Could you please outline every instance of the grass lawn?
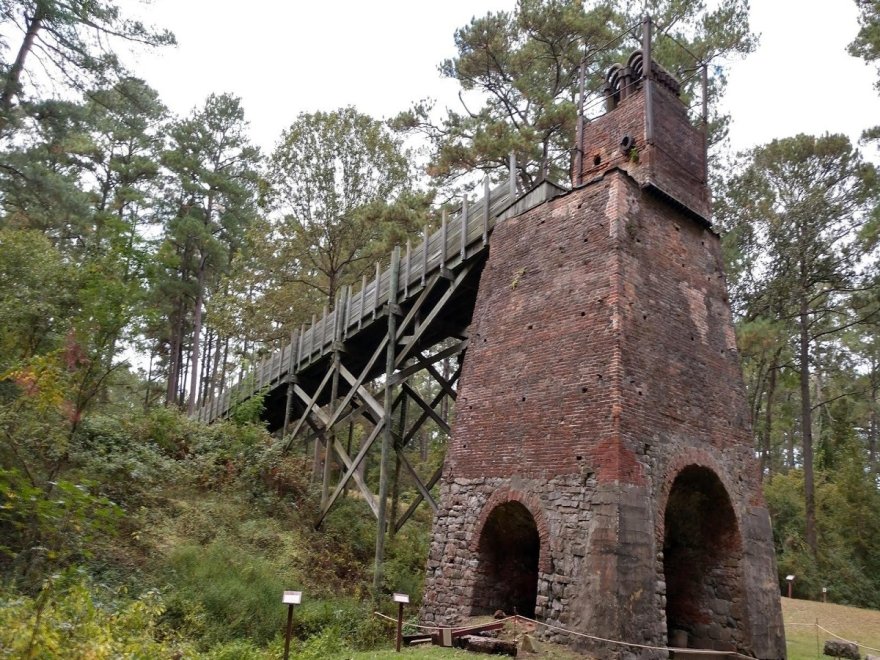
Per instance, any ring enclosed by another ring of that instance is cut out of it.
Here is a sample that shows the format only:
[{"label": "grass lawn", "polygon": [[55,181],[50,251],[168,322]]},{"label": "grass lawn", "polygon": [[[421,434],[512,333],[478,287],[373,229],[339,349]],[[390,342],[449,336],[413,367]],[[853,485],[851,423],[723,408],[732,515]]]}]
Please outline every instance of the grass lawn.
[{"label": "grass lawn", "polygon": [[[822,656],[824,641],[835,638],[821,629],[817,629],[816,624],[842,637],[880,650],[880,611],[860,609],[833,604],[794,599],[782,598],[783,613],[785,622],[788,656],[789,660],[815,659]],[[867,654],[880,655],[880,651],[867,649],[863,647],[859,650],[863,657]]]},{"label": "grass lawn", "polygon": [[[788,660],[813,660],[817,658],[828,659],[821,654],[824,641],[835,637],[817,628],[816,623],[839,636],[880,650],[880,611],[859,609],[840,605],[793,599],[781,598],[786,632]],[[355,660],[430,660],[475,658],[480,656],[458,650],[427,646],[427,647],[404,648],[399,655],[392,648],[355,653],[340,657]],[[522,657],[544,658],[558,660],[581,657],[564,648],[539,642],[540,654],[522,654]],[[880,651],[867,649],[863,646],[860,651],[863,658],[866,654],[880,655]]]}]

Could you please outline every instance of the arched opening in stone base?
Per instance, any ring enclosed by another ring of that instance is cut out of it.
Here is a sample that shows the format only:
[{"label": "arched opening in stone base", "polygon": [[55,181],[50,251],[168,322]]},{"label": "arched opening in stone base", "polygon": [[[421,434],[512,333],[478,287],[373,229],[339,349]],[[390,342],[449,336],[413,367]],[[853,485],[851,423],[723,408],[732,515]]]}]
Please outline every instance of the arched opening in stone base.
[{"label": "arched opening in stone base", "polygon": [[510,615],[515,611],[523,616],[534,617],[536,604],[540,550],[540,537],[534,517],[524,505],[515,501],[509,501],[495,507],[486,519],[481,532],[477,549],[478,562],[472,604],[472,614],[492,614],[499,609]]},{"label": "arched opening in stone base", "polygon": [[669,645],[733,651],[743,646],[746,626],[744,619],[744,596],[741,571],[742,543],[730,497],[717,475],[708,468],[692,465],[683,469],[675,478],[665,505],[663,563],[666,588],[666,615]]}]

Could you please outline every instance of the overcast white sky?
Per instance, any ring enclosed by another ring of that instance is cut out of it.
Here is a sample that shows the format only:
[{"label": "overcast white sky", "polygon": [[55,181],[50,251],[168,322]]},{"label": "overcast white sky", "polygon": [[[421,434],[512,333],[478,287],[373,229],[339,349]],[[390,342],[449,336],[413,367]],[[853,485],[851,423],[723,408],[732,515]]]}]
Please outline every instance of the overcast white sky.
[{"label": "overcast white sky", "polygon": [[[270,151],[281,132],[302,111],[329,110],[348,104],[377,117],[390,117],[420,98],[433,97],[448,105],[456,104],[456,84],[440,77],[436,67],[441,60],[454,54],[453,30],[492,9],[511,9],[515,0],[446,0],[439,2],[400,0],[281,2],[274,0],[154,0],[147,9],[148,21],[175,31],[180,46],[137,58],[136,72],[159,91],[164,101],[177,113],[185,114],[212,92],[231,92],[241,96],[256,144]],[[752,26],[762,36],[758,52],[731,66],[726,104],[734,119],[731,131],[731,143],[737,150],[796,133],[845,132],[855,141],[863,129],[880,123],[880,95],[873,88],[875,70],[847,54],[846,47],[858,30],[854,0],[752,0]]]}]

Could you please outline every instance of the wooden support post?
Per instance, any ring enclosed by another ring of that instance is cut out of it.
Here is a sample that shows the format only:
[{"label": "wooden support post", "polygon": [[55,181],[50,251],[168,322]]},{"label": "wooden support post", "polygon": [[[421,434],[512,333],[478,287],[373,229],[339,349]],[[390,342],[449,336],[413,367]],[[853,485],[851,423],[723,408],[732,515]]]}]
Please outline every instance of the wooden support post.
[{"label": "wooden support post", "polygon": [[646,142],[653,145],[654,135],[654,121],[653,104],[652,81],[653,77],[652,64],[652,23],[650,15],[646,15],[643,20],[642,50],[643,64],[643,79],[645,102],[646,130]]},{"label": "wooden support post", "polygon": [[406,240],[406,251],[405,270],[403,286],[404,290],[404,300],[409,296],[409,285],[411,274],[411,253],[412,251],[410,238]]},{"label": "wooden support post", "polygon": [[511,151],[509,157],[509,197],[510,195],[509,203],[513,203],[517,196],[516,173],[517,164],[515,152]]},{"label": "wooden support post", "polygon": [[378,598],[382,583],[382,578],[386,529],[386,515],[388,488],[389,456],[393,439],[392,435],[391,420],[393,401],[393,389],[392,378],[395,368],[397,317],[394,311],[399,274],[400,248],[395,248],[392,255],[389,284],[388,319],[384,403],[384,426],[382,433],[377,531],[376,538],[374,579],[373,583],[374,597]]},{"label": "wooden support post", "polygon": [[351,322],[351,312],[353,293],[353,285],[348,285],[345,291],[345,301],[346,299],[345,312],[342,321],[343,321],[342,325],[341,340],[343,340],[347,337],[348,327]]},{"label": "wooden support post", "polygon": [[708,65],[703,63],[701,72],[702,78],[702,127],[703,149],[704,162],[703,181],[704,184],[708,183],[708,118]]},{"label": "wooden support post", "polygon": [[444,209],[441,216],[441,251],[440,268],[439,268],[441,275],[448,276],[449,272],[447,266],[447,262],[448,256],[447,252],[448,232],[448,220],[447,211]]},{"label": "wooden support post", "polygon": [[395,464],[392,488],[391,503],[391,513],[389,529],[389,534],[393,537],[396,532],[396,526],[398,515],[400,482],[401,462],[401,455],[403,451],[403,443],[402,439],[406,433],[407,417],[407,406],[408,398],[405,391],[402,391],[400,398],[400,408],[398,430],[394,437],[395,460]]},{"label": "wooden support post", "polygon": [[375,265],[375,274],[373,298],[373,318],[375,319],[378,311],[379,301],[379,291],[380,277],[381,273],[380,264],[377,262]]},{"label": "wooden support post", "polygon": [[295,364],[296,350],[298,340],[296,330],[291,333],[291,340],[289,349],[287,379],[287,386],[285,410],[282,431],[282,441],[288,432],[292,411],[292,407],[294,395]]},{"label": "wooden support post", "polygon": [[[334,310],[334,323],[332,343],[333,349],[333,360],[332,365],[333,375],[331,383],[330,407],[331,411],[335,407],[338,398],[341,363],[341,355],[340,351],[344,326],[340,311],[345,308],[345,289],[343,289],[337,298]],[[332,474],[333,454],[333,445],[335,441],[335,433],[332,426],[325,429],[325,451],[322,480],[321,497],[321,507],[325,506],[329,496],[329,485]]]},{"label": "wooden support post", "polygon": [[484,201],[482,235],[482,242],[484,246],[488,243],[488,234],[490,215],[490,182],[487,174],[484,178]]},{"label": "wooden support post", "polygon": [[464,197],[462,201],[462,206],[460,216],[460,259],[462,263],[465,261],[466,256],[468,221],[468,202],[467,197]]},{"label": "wooden support post", "polygon": [[423,249],[422,262],[421,285],[424,286],[426,281],[428,266],[428,250],[430,237],[427,225],[423,229]]},{"label": "wooden support post", "polygon": [[358,315],[358,330],[360,330],[362,326],[365,308],[366,290],[367,284],[366,275],[365,272],[362,276],[362,279],[360,293],[360,301]]}]

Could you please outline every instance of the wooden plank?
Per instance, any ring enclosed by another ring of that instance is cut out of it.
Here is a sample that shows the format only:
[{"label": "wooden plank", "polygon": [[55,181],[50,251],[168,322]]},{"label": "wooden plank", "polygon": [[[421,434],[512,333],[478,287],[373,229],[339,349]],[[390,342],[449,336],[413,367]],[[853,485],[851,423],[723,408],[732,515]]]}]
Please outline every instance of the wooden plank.
[{"label": "wooden plank", "polygon": [[[404,513],[398,520],[395,525],[395,532],[398,532],[412,515],[423,500],[421,493],[418,493],[411,504]],[[437,468],[425,486],[429,490],[435,485],[442,475],[442,466]]]},{"label": "wooden plank", "polygon": [[307,402],[306,408],[303,415],[298,421],[291,434],[291,439],[285,446],[285,450],[289,450],[294,437],[295,438],[302,426],[308,418],[313,408],[322,391],[330,380],[333,373],[333,369],[328,369],[318,388],[316,388],[314,395]]},{"label": "wooden plank", "polygon": [[373,317],[375,320],[379,306],[379,298],[380,268],[380,264],[376,261],[375,268],[375,277],[373,295],[373,307],[372,311]]},{"label": "wooden plank", "polygon": [[432,510],[436,513],[439,508],[436,502],[414,468],[407,459],[402,448],[398,447],[396,452],[402,464],[411,475],[418,491],[426,502],[427,501]]},{"label": "wooden plank", "polygon": [[[464,339],[441,351],[424,358],[420,353],[419,355],[426,363],[432,365],[442,360],[460,353],[466,350],[469,340]],[[395,384],[424,369],[424,365],[420,363],[416,363],[398,371],[392,380]]]},{"label": "wooden plank", "polygon": [[[319,527],[348,482],[357,472],[358,467],[382,430],[384,426],[384,419],[372,429],[370,434],[361,447],[357,455],[348,464],[343,457],[343,462],[346,466],[346,472],[337,484],[326,505],[322,510],[314,527]],[[376,510],[373,515],[377,515],[378,511]]]},{"label": "wooden plank", "polygon": [[404,382],[401,386],[407,393],[423,410],[428,416],[432,418],[435,422],[446,434],[450,434],[450,428],[447,422],[440,417],[433,409],[433,407],[426,402],[415,389],[411,387],[408,383]]},{"label": "wooden plank", "polygon": [[441,230],[441,252],[440,263],[441,269],[446,268],[447,258],[447,241],[448,237],[447,218],[447,213],[445,209],[442,211]]},{"label": "wooden plank", "polygon": [[467,237],[468,215],[468,200],[465,196],[462,201],[462,205],[460,215],[460,259],[463,263],[466,257]]},{"label": "wooden plank", "polygon": [[415,356],[418,363],[420,365],[427,371],[441,387],[441,388],[454,402],[457,398],[457,394],[456,392],[442,375],[434,368],[433,363],[428,362],[419,352]]},{"label": "wooden plank", "polygon": [[423,287],[426,281],[428,266],[428,252],[430,240],[427,226],[423,227],[422,261],[421,284]]},{"label": "wooden plank", "polygon": [[384,408],[360,382],[344,365],[340,364],[340,373],[345,380],[351,385],[351,391],[356,390],[359,397],[372,408],[375,413],[380,416],[384,414]]},{"label": "wooden plank", "polygon": [[346,307],[343,325],[343,339],[348,338],[348,332],[352,317],[352,306],[353,286],[349,284],[346,291]]},{"label": "wooden plank", "polygon": [[397,357],[396,366],[400,366],[408,356],[411,350],[417,343],[425,331],[444,307],[451,297],[468,275],[473,266],[469,265],[462,268],[433,308],[417,327],[413,335],[400,352]]},{"label": "wooden plank", "polygon": [[365,272],[362,276],[361,289],[359,298],[358,321],[358,330],[360,330],[362,326],[363,321],[365,308],[366,290],[367,283],[366,280],[366,276]]},{"label": "wooden plank", "polygon": [[488,238],[490,214],[490,184],[488,174],[484,179],[483,215],[482,213],[483,220],[482,229],[482,244],[485,246],[488,242]]}]

